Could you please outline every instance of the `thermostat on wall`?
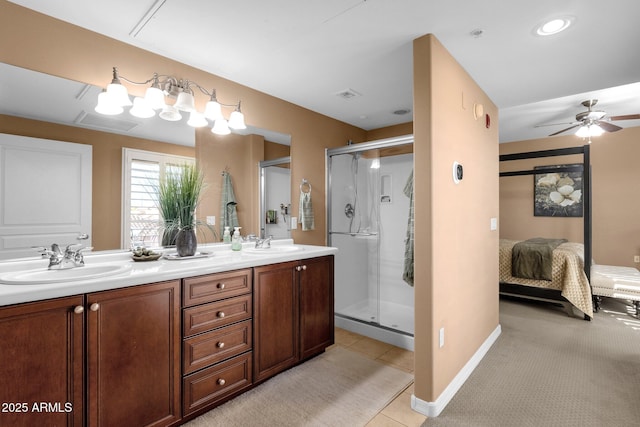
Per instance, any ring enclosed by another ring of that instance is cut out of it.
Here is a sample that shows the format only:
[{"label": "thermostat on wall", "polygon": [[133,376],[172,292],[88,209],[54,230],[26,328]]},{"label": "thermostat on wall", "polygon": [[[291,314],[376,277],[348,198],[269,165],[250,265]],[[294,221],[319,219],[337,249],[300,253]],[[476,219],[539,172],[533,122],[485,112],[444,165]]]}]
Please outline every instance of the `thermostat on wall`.
[{"label": "thermostat on wall", "polygon": [[455,162],[454,160],[452,169],[453,179],[454,183],[458,184],[463,178],[463,165],[456,161]]}]

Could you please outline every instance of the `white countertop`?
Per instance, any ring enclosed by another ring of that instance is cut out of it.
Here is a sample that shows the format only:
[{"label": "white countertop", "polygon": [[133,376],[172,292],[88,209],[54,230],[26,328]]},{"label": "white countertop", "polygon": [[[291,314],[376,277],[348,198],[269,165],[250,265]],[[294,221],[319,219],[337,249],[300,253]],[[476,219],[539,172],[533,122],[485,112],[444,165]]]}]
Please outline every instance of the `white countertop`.
[{"label": "white countertop", "polygon": [[[244,243],[242,251],[231,251],[229,244],[198,245],[198,252],[206,252],[211,254],[205,257],[174,260],[162,258],[156,261],[134,262],[131,257],[131,252],[122,251],[87,253],[84,258],[86,266],[109,264],[116,264],[127,266],[117,274],[59,283],[35,284],[3,284],[0,280],[0,306],[101,291],[136,285],[183,278],[258,266],[335,254],[338,250],[332,247],[304,245],[297,245],[290,239],[272,241],[271,246],[275,249],[272,253],[266,248],[263,253],[251,253],[255,243],[251,242]],[[47,269],[48,259],[21,260],[0,262],[0,275],[11,272],[30,270]],[[285,246],[295,246],[296,250],[279,252],[277,248]],[[167,253],[176,251],[169,249]],[[75,267],[81,269],[86,267]]]}]

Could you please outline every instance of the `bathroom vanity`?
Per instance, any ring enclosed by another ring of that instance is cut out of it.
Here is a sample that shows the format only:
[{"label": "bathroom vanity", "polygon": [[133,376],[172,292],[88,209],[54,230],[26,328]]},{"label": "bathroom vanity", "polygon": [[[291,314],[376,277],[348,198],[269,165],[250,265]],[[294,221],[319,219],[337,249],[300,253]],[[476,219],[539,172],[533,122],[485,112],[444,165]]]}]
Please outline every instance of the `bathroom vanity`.
[{"label": "bathroom vanity", "polygon": [[247,242],[241,252],[230,251],[229,245],[200,246],[203,256],[178,260],[162,258],[158,261],[134,262],[129,253],[117,252],[85,256],[87,272],[97,272],[96,277],[84,277],[81,272],[46,275],[46,260],[0,262],[0,382],[0,425],[145,426],[179,425],[246,391],[276,374],[322,352],[333,343],[333,274],[335,248],[292,244],[291,240],[275,241],[271,248],[257,251]]}]

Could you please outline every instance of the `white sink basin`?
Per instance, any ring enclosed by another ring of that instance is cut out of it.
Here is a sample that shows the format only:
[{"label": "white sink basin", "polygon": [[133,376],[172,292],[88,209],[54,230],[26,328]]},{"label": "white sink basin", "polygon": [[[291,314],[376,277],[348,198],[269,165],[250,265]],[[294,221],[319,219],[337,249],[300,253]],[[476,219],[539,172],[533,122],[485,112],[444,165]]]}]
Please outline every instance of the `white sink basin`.
[{"label": "white sink basin", "polygon": [[253,254],[279,254],[283,253],[294,252],[302,250],[303,248],[299,246],[295,246],[275,246],[264,248],[243,248],[242,252]]},{"label": "white sink basin", "polygon": [[131,268],[129,264],[105,264],[101,265],[85,265],[85,266],[59,270],[30,270],[9,272],[0,274],[0,284],[19,285],[28,285],[67,282],[85,280],[118,274],[123,272]]}]

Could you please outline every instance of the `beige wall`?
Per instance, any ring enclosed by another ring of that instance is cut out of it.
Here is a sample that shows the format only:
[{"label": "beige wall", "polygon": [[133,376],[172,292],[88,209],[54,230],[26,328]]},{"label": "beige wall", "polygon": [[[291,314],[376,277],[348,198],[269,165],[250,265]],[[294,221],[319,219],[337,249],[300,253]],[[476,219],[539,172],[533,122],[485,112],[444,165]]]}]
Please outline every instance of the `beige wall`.
[{"label": "beige wall", "polygon": [[[498,109],[433,35],[428,35],[414,41],[414,98],[415,226],[415,324],[415,396],[426,402],[434,402],[498,325],[498,231],[490,231],[490,219],[498,216]],[[483,119],[474,120],[473,103],[481,103],[492,119],[491,129],[485,128]],[[452,164],[455,159],[464,165],[464,180],[456,186],[452,179]],[[439,348],[439,328],[445,328],[445,346]]]},{"label": "beige wall", "polygon": [[[367,133],[362,130],[230,81],[169,59],[32,11],[4,0],[0,0],[0,39],[11,42],[0,43],[0,61],[13,65],[103,87],[110,82],[112,66],[117,66],[122,73],[132,80],[143,81],[155,72],[188,78],[207,87],[216,88],[218,99],[241,99],[247,124],[292,136],[291,152],[292,184],[292,208],[294,213],[298,212],[297,184],[304,178],[310,182],[314,189],[313,200],[315,216],[315,231],[293,230],[292,237],[300,243],[313,244],[326,244],[326,237],[324,161],[317,160],[324,158],[324,148],[345,145],[348,140],[364,141]],[[129,88],[132,95],[142,95],[144,88]],[[220,215],[214,207],[212,212],[200,212],[200,215]],[[199,108],[203,108],[205,100],[198,97],[197,102]],[[110,191],[119,194],[120,187],[111,186]],[[112,164],[119,163],[118,158],[109,159]],[[220,185],[215,179],[211,186]]]},{"label": "beige wall", "polygon": [[[633,261],[633,255],[640,255],[640,199],[637,191],[640,180],[640,169],[637,164],[640,157],[640,128],[636,127],[602,135],[593,139],[590,145],[592,170],[592,229],[593,259],[600,264],[639,267]],[[533,216],[533,176],[520,177],[505,177],[500,179],[500,237],[519,239],[541,236],[546,237],[560,237],[581,242],[583,237],[583,218],[549,218]],[[500,144],[500,154],[506,154],[547,149],[582,146],[587,142],[571,134],[562,136]],[[579,162],[582,156],[539,160],[501,165],[501,170],[529,169],[533,166]]]}]

